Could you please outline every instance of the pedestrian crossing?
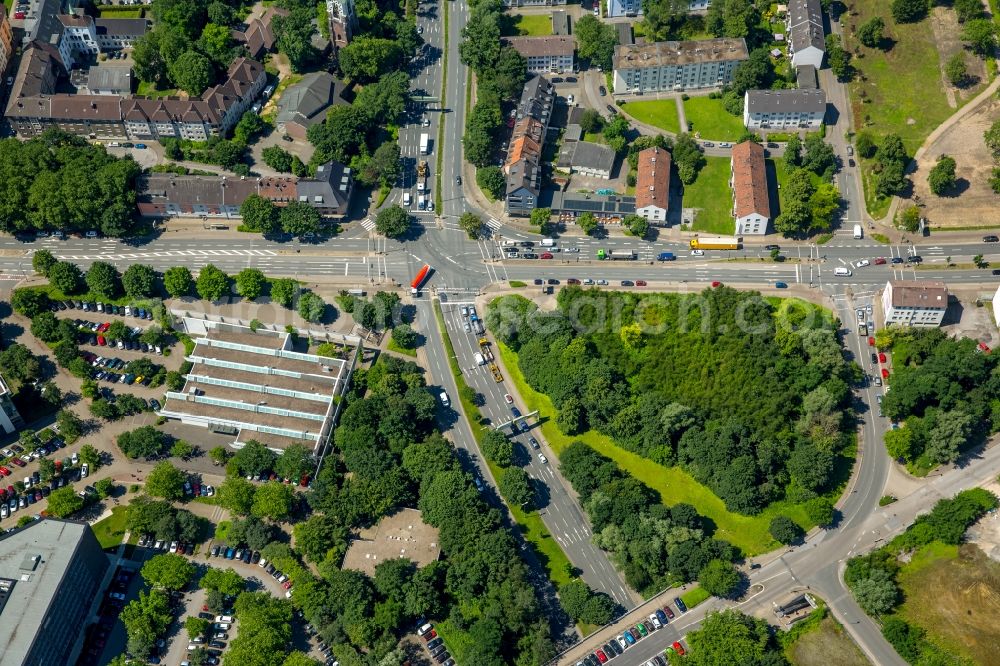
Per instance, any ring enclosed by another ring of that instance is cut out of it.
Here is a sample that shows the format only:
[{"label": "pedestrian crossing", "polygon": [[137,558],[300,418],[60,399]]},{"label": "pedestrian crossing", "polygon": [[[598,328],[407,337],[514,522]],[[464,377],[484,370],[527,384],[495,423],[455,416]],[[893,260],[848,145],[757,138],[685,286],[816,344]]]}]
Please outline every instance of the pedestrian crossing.
[{"label": "pedestrian crossing", "polygon": [[180,250],[153,252],[115,253],[108,251],[99,254],[71,255],[55,254],[60,260],[109,260],[150,259],[176,257],[189,257],[193,256],[206,257],[222,257],[226,256],[253,257],[261,257],[278,256],[278,252],[274,250],[262,249],[238,249],[234,250]]},{"label": "pedestrian crossing", "polygon": [[361,221],[361,225],[365,230],[370,232],[374,230],[376,226],[375,222],[371,216],[368,216]]},{"label": "pedestrian crossing", "polygon": [[489,218],[486,223],[488,227],[496,231],[502,230],[503,225],[501,222],[493,218]]}]

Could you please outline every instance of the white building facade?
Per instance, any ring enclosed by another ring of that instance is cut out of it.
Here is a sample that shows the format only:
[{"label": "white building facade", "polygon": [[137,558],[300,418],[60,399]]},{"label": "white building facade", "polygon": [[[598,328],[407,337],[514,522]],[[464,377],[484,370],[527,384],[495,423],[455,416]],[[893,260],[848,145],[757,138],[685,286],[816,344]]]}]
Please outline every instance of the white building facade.
[{"label": "white building facade", "polygon": [[826,106],[826,93],[821,89],[748,90],[745,94],[743,121],[748,130],[800,130],[811,131],[819,129],[825,116]]},{"label": "white building facade", "polygon": [[882,294],[882,306],[885,325],[894,324],[913,326],[941,326],[948,306],[948,289],[943,281],[889,280]]},{"label": "white building facade", "polygon": [[721,87],[731,82],[734,69],[740,63],[748,59],[748,51],[744,39],[719,38],[704,40],[679,42],[674,41],[616,46],[614,60],[614,93],[618,95],[689,90]]}]

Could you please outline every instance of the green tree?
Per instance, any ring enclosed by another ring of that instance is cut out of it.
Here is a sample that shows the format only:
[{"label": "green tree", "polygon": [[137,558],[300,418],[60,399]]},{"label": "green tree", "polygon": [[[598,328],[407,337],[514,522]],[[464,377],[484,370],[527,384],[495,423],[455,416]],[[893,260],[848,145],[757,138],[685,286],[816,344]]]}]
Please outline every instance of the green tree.
[{"label": "green tree", "polygon": [[962,39],[967,43],[971,51],[982,57],[989,57],[995,50],[997,45],[996,28],[991,19],[980,18],[967,21],[964,25],[961,35]]},{"label": "green tree", "polygon": [[917,22],[926,17],[929,9],[928,4],[925,0],[892,0],[890,7],[893,18],[897,23],[910,23]]},{"label": "green tree", "polygon": [[255,487],[252,483],[239,476],[228,476],[218,490],[218,501],[220,505],[239,515],[249,515],[253,506]]},{"label": "green tree", "polygon": [[515,506],[524,506],[528,505],[533,501],[534,495],[534,491],[530,479],[525,471],[519,467],[511,467],[505,471],[499,482],[499,489],[502,496],[510,503]]},{"label": "green tree", "polygon": [[274,471],[280,478],[285,479],[293,483],[298,483],[300,479],[314,469],[315,463],[310,448],[299,444],[291,444],[277,458]]},{"label": "green tree", "polygon": [[11,297],[11,305],[14,311],[26,317],[31,318],[42,312],[47,311],[51,302],[47,294],[44,292],[26,288],[20,288],[14,290]]},{"label": "green tree", "polygon": [[577,39],[579,57],[586,60],[605,71],[610,71],[612,67],[612,59],[617,41],[617,35],[614,27],[587,13],[576,22],[574,31]]},{"label": "green tree", "polygon": [[170,77],[177,87],[194,96],[199,96],[205,91],[215,78],[215,74],[211,61],[203,55],[195,51],[188,51],[178,57],[169,67]]},{"label": "green tree", "polygon": [[725,598],[731,595],[736,589],[740,582],[740,575],[730,563],[720,559],[712,559],[698,572],[698,582],[705,591],[714,596]]},{"label": "green tree", "polygon": [[230,455],[227,449],[223,446],[216,446],[209,450],[209,456],[216,465],[224,465],[228,460]]},{"label": "green tree", "polygon": [[78,453],[81,462],[86,463],[90,466],[91,470],[95,470],[100,466],[101,456],[97,449],[93,446],[89,444],[85,444],[81,448]]},{"label": "green tree", "polygon": [[263,518],[268,518],[277,522],[285,521],[289,517],[294,497],[294,492],[290,486],[279,482],[267,482],[256,489],[251,509],[252,515]]},{"label": "green tree", "polygon": [[147,298],[153,296],[156,290],[156,286],[157,274],[155,270],[144,264],[135,263],[128,267],[122,276],[121,281],[123,287],[126,295],[134,299]]},{"label": "green tree", "polygon": [[79,268],[75,264],[63,261],[60,261],[50,267],[48,275],[51,284],[57,289],[64,294],[75,294],[80,291],[83,283],[83,275]]},{"label": "green tree", "polygon": [[678,169],[678,175],[683,184],[690,185],[695,181],[700,170],[706,165],[706,160],[699,145],[691,134],[681,133],[675,140],[672,154]]},{"label": "green tree", "polygon": [[935,424],[928,435],[925,451],[926,455],[934,462],[939,464],[953,462],[958,459],[960,451],[967,445],[972,430],[973,418],[965,412],[956,409],[952,411],[938,413]]},{"label": "green tree", "polygon": [[206,637],[213,623],[207,619],[192,616],[190,616],[185,619],[185,626],[189,639],[193,639],[199,637]]},{"label": "green tree", "polygon": [[194,284],[194,280],[190,271],[187,267],[181,266],[168,268],[164,275],[164,288],[171,297],[178,298],[189,295]]},{"label": "green tree", "polygon": [[43,276],[48,276],[49,271],[59,260],[49,251],[45,249],[39,249],[32,255],[32,267],[35,272]]},{"label": "green tree", "polygon": [[350,44],[341,48],[338,53],[341,70],[348,78],[364,83],[374,81],[382,75],[392,71],[398,66],[402,59],[403,55],[399,45],[393,40],[370,36],[360,36],[352,40]]},{"label": "green tree", "polygon": [[595,216],[589,212],[585,212],[576,218],[576,223],[583,232],[589,236],[593,236],[597,232],[600,227],[600,224]]},{"label": "green tree", "polygon": [[287,308],[292,306],[295,295],[298,290],[298,284],[293,278],[276,278],[271,281],[270,296],[273,301]]},{"label": "green tree", "polygon": [[786,144],[784,155],[784,159],[787,167],[798,167],[802,166],[802,142],[800,138],[797,134],[792,134]]},{"label": "green tree", "polygon": [[377,214],[375,222],[377,232],[385,236],[392,238],[397,238],[402,236],[408,231],[410,224],[410,219],[408,214],[404,209],[397,205],[393,205],[383,209]]},{"label": "green tree", "polygon": [[956,164],[955,159],[947,155],[941,155],[935,165],[930,171],[928,177],[928,183],[931,191],[936,195],[941,196],[948,191],[954,188],[956,181],[956,173],[955,175]]},{"label": "green tree", "polygon": [[111,496],[115,493],[115,484],[113,479],[109,477],[101,478],[93,484],[99,498],[105,499]]},{"label": "green tree", "polygon": [[369,186],[380,185],[388,186],[395,182],[400,173],[400,148],[396,141],[389,140],[382,143],[365,163],[359,175],[360,180]]},{"label": "green tree", "polygon": [[308,560],[318,564],[328,559],[338,562],[346,551],[350,535],[350,531],[336,519],[331,516],[320,514],[313,514],[308,520],[294,524],[294,532],[296,549],[303,553]]},{"label": "green tree", "polygon": [[112,299],[117,298],[121,292],[121,277],[117,269],[112,264],[98,261],[93,263],[87,272],[85,277],[87,285],[91,292],[103,298]]},{"label": "green tree", "polygon": [[604,124],[604,120],[600,113],[594,109],[585,109],[582,113],[579,122],[581,129],[588,134],[595,134],[602,131]]},{"label": "green tree", "polygon": [[825,527],[832,525],[835,518],[835,512],[833,502],[829,499],[825,497],[816,497],[807,501],[804,506],[805,511],[810,520],[816,523],[818,526]]},{"label": "green tree", "polygon": [[459,227],[466,232],[469,239],[474,240],[478,239],[485,229],[485,226],[481,218],[473,213],[466,212],[461,215],[459,219]]},{"label": "green tree", "polygon": [[647,219],[639,215],[632,214],[625,217],[623,221],[623,226],[628,234],[640,238],[645,238],[649,231],[649,223]]},{"label": "green tree", "polygon": [[218,591],[228,596],[236,596],[246,589],[246,580],[238,573],[231,568],[224,570],[209,567],[205,572],[200,581],[202,587],[208,590]]},{"label": "green tree", "polygon": [[885,22],[881,17],[875,16],[864,23],[858,28],[857,35],[860,42],[865,46],[871,48],[878,48],[881,44],[884,38],[884,34]]},{"label": "green tree", "polygon": [[[251,194],[241,203],[240,212],[244,225],[251,231],[263,233],[271,233],[277,228],[277,210],[271,200],[256,194]],[[268,152],[272,148],[267,148],[263,150],[265,162],[270,166],[277,169],[268,159]],[[280,147],[272,147],[280,150]]]},{"label": "green tree", "polygon": [[40,312],[31,319],[31,324],[30,329],[33,336],[45,342],[54,342],[58,337],[58,320],[52,312]]},{"label": "green tree", "polygon": [[493,200],[498,200],[504,195],[506,184],[506,180],[502,170],[496,166],[488,166],[477,169],[476,174],[477,185]]},{"label": "green tree", "polygon": [[178,500],[183,498],[184,494],[183,486],[187,478],[186,474],[167,461],[161,461],[148,474],[145,483],[145,491],[153,497],[161,497],[168,500]]},{"label": "green tree", "polygon": [[843,48],[841,41],[840,36],[835,34],[829,34],[826,38],[826,45],[827,59],[831,69],[839,81],[849,81],[852,77],[853,69],[850,63],[851,58],[851,54]]},{"label": "green tree", "polygon": [[281,228],[286,233],[300,237],[308,233],[318,233],[321,226],[321,217],[318,210],[305,202],[292,201],[279,210],[278,217]]},{"label": "green tree", "polygon": [[192,579],[196,570],[194,564],[185,557],[172,553],[164,553],[155,556],[145,562],[139,572],[148,584],[154,587],[169,590],[183,590]]},{"label": "green tree", "polygon": [[787,545],[795,543],[801,539],[803,534],[801,529],[796,523],[786,516],[782,515],[775,515],[769,526],[769,531],[772,537],[780,543]]},{"label": "green tree", "polygon": [[238,273],[235,277],[236,291],[245,299],[249,301],[256,300],[262,293],[267,283],[267,280],[263,272],[258,269],[252,268],[245,268]]},{"label": "green tree", "polygon": [[786,666],[787,662],[773,639],[771,630],[766,621],[745,614],[734,609],[709,613],[698,629],[688,633],[686,638],[689,648],[688,655],[684,661],[685,665],[689,662],[695,666],[721,666],[733,663],[733,655],[739,655],[740,663],[779,666]]},{"label": "green tree", "polygon": [[899,596],[899,592],[891,573],[881,568],[871,568],[868,576],[857,581],[850,587],[858,603],[868,615],[879,616],[888,612],[895,606]]},{"label": "green tree", "polygon": [[576,622],[584,622],[604,625],[613,618],[614,604],[606,595],[595,593],[583,580],[576,579],[559,586],[559,598],[560,604],[569,616]]},{"label": "green tree", "polygon": [[75,489],[71,486],[66,486],[51,492],[46,509],[49,515],[59,518],[64,518],[73,514],[83,508],[84,504],[83,498],[76,494]]},{"label": "green tree", "polygon": [[965,85],[968,80],[968,70],[964,53],[959,51],[949,58],[945,66],[945,74],[949,81],[953,86],[960,87]]},{"label": "green tree", "polygon": [[312,322],[318,322],[322,320],[326,309],[326,304],[321,297],[310,291],[305,291],[300,294],[298,305],[298,311],[300,316],[307,321]]},{"label": "green tree", "polygon": [[277,49],[288,57],[293,72],[300,73],[306,71],[319,57],[319,53],[312,43],[312,37],[315,32],[315,10],[310,7],[295,7],[287,17],[279,16],[273,20],[273,31],[277,38],[276,45]]},{"label": "green tree", "polygon": [[505,434],[497,430],[489,430],[484,435],[481,442],[481,446],[483,453],[487,458],[501,467],[508,467],[512,464],[513,450],[513,446]]},{"label": "green tree", "polygon": [[417,335],[413,329],[408,324],[398,324],[392,328],[392,339],[401,347],[405,349],[414,349],[417,343]]},{"label": "green tree", "polygon": [[43,483],[47,483],[55,474],[55,462],[48,458],[41,458],[39,461],[38,472]]},{"label": "green tree", "polygon": [[532,225],[539,227],[539,233],[545,234],[549,232],[549,228],[552,212],[550,208],[536,208],[532,210],[529,218]]},{"label": "green tree", "polygon": [[185,440],[178,439],[174,441],[170,449],[170,456],[181,458],[186,460],[193,455],[196,450],[194,446]]},{"label": "green tree", "polygon": [[916,232],[919,228],[919,221],[921,217],[920,208],[914,204],[904,209],[900,216],[898,226],[908,232]]},{"label": "green tree", "polygon": [[199,271],[198,279],[195,284],[197,292],[201,298],[210,301],[217,301],[230,294],[230,277],[212,264],[208,264]]},{"label": "green tree", "polygon": [[233,143],[241,146],[245,146],[264,132],[267,126],[259,114],[255,112],[251,109],[244,112],[233,131]]}]

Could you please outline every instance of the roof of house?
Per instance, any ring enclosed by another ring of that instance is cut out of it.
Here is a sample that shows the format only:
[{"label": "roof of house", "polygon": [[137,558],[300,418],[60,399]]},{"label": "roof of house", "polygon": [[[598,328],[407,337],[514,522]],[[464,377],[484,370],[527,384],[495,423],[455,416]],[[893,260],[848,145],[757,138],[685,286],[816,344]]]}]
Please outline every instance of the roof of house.
[{"label": "roof of house", "polygon": [[943,281],[911,280],[893,280],[888,282],[891,289],[891,306],[896,307],[941,309],[947,307],[948,301],[948,290],[946,285]]},{"label": "roof of house", "polygon": [[818,87],[818,82],[817,71],[814,65],[804,64],[806,65],[799,65],[796,69],[796,84],[799,89],[810,89]]},{"label": "roof of house", "polygon": [[62,25],[59,18],[61,16],[62,0],[37,0],[37,5],[31,9],[24,22],[25,35],[22,42],[26,44],[36,39],[54,46],[58,45],[58,36],[62,34]]},{"label": "roof of house", "polygon": [[755,213],[771,219],[771,212],[767,182],[766,166],[763,146],[752,141],[745,141],[732,147],[732,185],[735,204],[734,213],[737,219]]},{"label": "roof of house", "polygon": [[235,39],[246,44],[250,56],[259,56],[263,52],[272,50],[276,41],[272,23],[275,16],[287,16],[289,11],[272,6],[267,8],[260,18],[253,18],[245,25],[238,29],[234,29],[232,33]]},{"label": "roof of house", "polygon": [[331,105],[348,103],[343,97],[344,84],[326,72],[315,72],[307,75],[299,82],[287,88],[277,102],[278,112],[276,119],[279,124],[295,122],[305,127],[323,121],[326,111]]},{"label": "roof of house", "polygon": [[124,91],[127,95],[130,91],[132,72],[131,67],[127,66],[111,66],[106,65],[102,66],[92,67],[88,70],[87,86],[90,91],[101,90],[107,90]]},{"label": "roof of house", "polygon": [[33,115],[39,105],[40,97],[54,92],[56,80],[64,69],[57,48],[38,41],[30,43],[23,53],[14,81],[5,116]]},{"label": "roof of house", "polygon": [[57,18],[60,24],[66,27],[78,27],[85,28],[94,24],[93,18],[87,15],[82,14],[59,14]]},{"label": "roof of house", "polygon": [[552,13],[552,30],[554,35],[569,35],[571,31],[571,26],[569,14],[564,10],[554,10]]},{"label": "roof of house", "polygon": [[350,168],[336,161],[330,161],[317,167],[314,178],[304,178],[299,180],[297,184],[298,200],[320,208],[337,209],[346,213],[353,185],[353,176]]},{"label": "roof of house", "polygon": [[617,43],[623,45],[631,45],[635,43],[632,23],[624,22],[615,24],[614,23],[617,35]]},{"label": "roof of house", "polygon": [[512,47],[525,57],[566,56],[572,56],[575,50],[576,42],[574,37],[559,35],[550,36],[530,36],[506,37],[505,41]]},{"label": "roof of house", "polygon": [[151,203],[162,203],[171,202],[186,208],[197,205],[218,206],[224,202],[228,205],[234,202],[241,202],[253,193],[280,202],[287,202],[297,199],[296,179],[291,177],[273,177],[238,179],[219,176],[187,176],[165,173],[149,173],[140,178],[137,187],[137,197],[140,202]]},{"label": "roof of house", "polygon": [[784,89],[780,90],[747,90],[745,101],[746,109],[752,114],[787,113],[791,112],[806,113],[824,113],[826,108],[826,92],[820,89]]},{"label": "roof of house", "polygon": [[532,193],[537,197],[540,190],[541,171],[536,160],[527,158],[523,158],[508,164],[507,169],[507,184],[506,191],[508,195],[513,193],[522,188],[526,189]]},{"label": "roof of house", "polygon": [[555,98],[555,90],[553,84],[547,79],[540,75],[530,76],[524,86],[516,111],[516,118],[521,119],[531,117],[540,121],[547,130]]},{"label": "roof of house", "polygon": [[637,209],[653,206],[668,210],[671,164],[671,154],[665,149],[657,147],[652,147],[640,151],[638,155],[635,201]]},{"label": "roof of house", "polygon": [[682,65],[693,63],[721,62],[748,59],[748,52],[745,40],[741,38],[717,38],[713,39],[690,41],[669,41],[641,44],[619,45],[615,47],[614,62],[614,69],[632,69]]},{"label": "roof of house", "polygon": [[613,168],[615,159],[615,152],[609,146],[585,141],[576,141],[562,145],[557,165],[561,167],[583,168],[596,171],[610,173]]},{"label": "roof of house", "polygon": [[790,0],[788,4],[787,20],[788,28],[788,41],[793,52],[798,52],[810,46],[825,52],[825,32],[823,26],[822,10],[820,0]]},{"label": "roof of house", "polygon": [[96,26],[98,35],[102,34],[110,36],[128,38],[137,38],[143,36],[149,29],[149,22],[145,19],[115,18],[99,18],[94,21]]},{"label": "roof of house", "polygon": [[563,143],[573,142],[581,140],[583,134],[582,127],[576,123],[570,123],[565,128],[562,139]]}]

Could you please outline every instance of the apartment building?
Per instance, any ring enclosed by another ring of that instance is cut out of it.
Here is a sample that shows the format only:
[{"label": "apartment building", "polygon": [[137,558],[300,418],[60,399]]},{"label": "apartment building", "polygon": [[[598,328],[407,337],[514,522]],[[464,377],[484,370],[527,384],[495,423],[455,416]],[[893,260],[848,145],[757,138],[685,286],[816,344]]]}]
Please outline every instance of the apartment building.
[{"label": "apartment building", "polygon": [[63,59],[63,63],[67,70],[72,69],[78,62],[95,59],[100,53],[131,48],[133,44],[149,30],[149,23],[144,19],[96,19],[81,12],[70,14],[62,14],[57,17],[62,29],[58,47]]},{"label": "apartment building", "polygon": [[743,141],[732,148],[730,184],[734,200],[733,215],[735,219],[735,235],[761,235],[766,234],[772,214],[769,197],[764,149],[761,145],[752,141]]},{"label": "apartment building", "polygon": [[567,36],[542,36],[540,37],[511,37],[505,38],[506,42],[526,59],[528,72],[534,74],[560,73],[574,71],[575,37]]},{"label": "apartment building", "polygon": [[4,434],[10,435],[18,431],[25,426],[25,422],[13,402],[13,394],[1,376],[0,378],[0,427]]},{"label": "apartment building", "polygon": [[820,0],[789,0],[787,5],[786,24],[786,31],[789,55],[793,66],[811,65],[817,69],[821,67],[825,52],[825,31],[823,25],[822,9]]},{"label": "apartment building", "polygon": [[752,90],[745,92],[743,123],[750,130],[771,130],[775,131],[788,130],[818,130],[823,122],[826,110],[826,93],[821,89]]},{"label": "apartment building", "polygon": [[607,13],[608,17],[632,17],[641,15],[643,11],[641,0],[608,0],[607,5]]},{"label": "apartment building", "polygon": [[745,39],[719,38],[714,39],[691,41],[672,41],[616,46],[614,58],[614,91],[616,95],[690,90],[721,87],[731,82],[734,69],[740,63],[748,59],[748,52]]},{"label": "apartment building", "polygon": [[639,152],[638,157],[635,198],[636,214],[645,218],[652,224],[663,225],[667,224],[667,216],[669,209],[669,197],[671,162],[671,155],[667,150],[657,147],[651,147]]},{"label": "apartment building", "polygon": [[948,306],[948,289],[943,281],[889,280],[882,294],[882,306],[885,325],[896,324],[914,326],[941,326]]},{"label": "apartment building", "polygon": [[14,50],[13,35],[8,15],[5,6],[0,7],[0,74],[5,74],[10,63]]},{"label": "apartment building", "polygon": [[504,167],[507,182],[504,207],[509,215],[528,216],[537,205],[542,183],[541,153],[546,139],[555,99],[555,89],[551,82],[541,75],[531,75],[526,83],[515,111],[515,123]]}]

